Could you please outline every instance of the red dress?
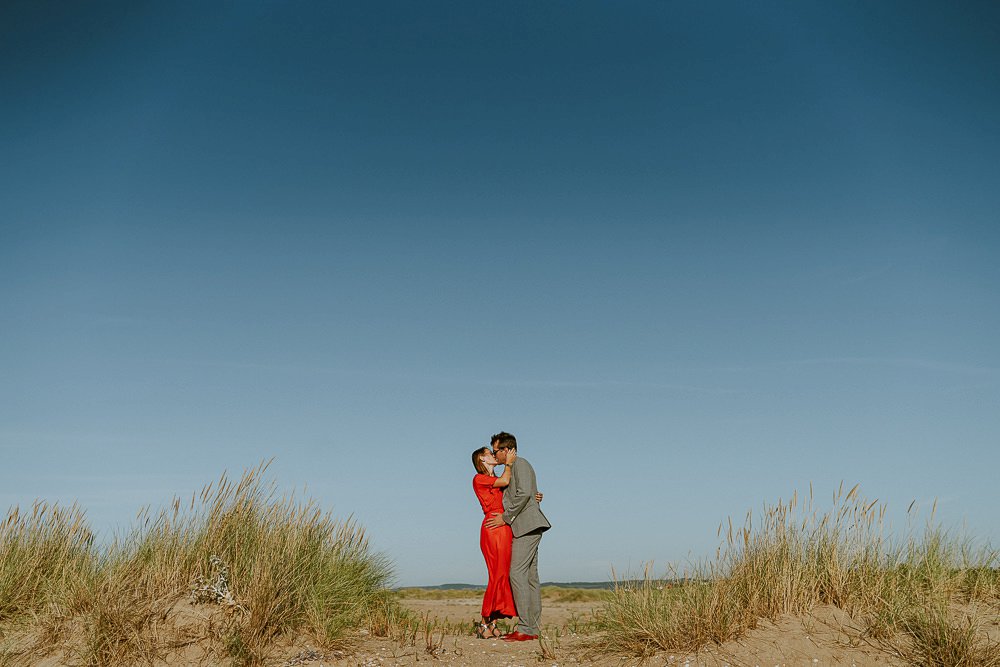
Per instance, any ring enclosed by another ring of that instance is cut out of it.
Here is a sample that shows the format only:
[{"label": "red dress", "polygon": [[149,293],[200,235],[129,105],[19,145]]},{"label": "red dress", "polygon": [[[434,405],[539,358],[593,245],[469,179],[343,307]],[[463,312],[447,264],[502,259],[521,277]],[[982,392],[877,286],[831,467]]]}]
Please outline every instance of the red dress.
[{"label": "red dress", "polygon": [[511,560],[512,536],[511,527],[506,524],[496,528],[488,528],[485,523],[494,513],[503,513],[502,496],[502,489],[493,487],[496,477],[484,474],[476,474],[473,479],[473,488],[485,514],[480,535],[480,544],[486,563],[489,577],[482,607],[482,616],[490,621],[499,618],[510,618],[517,615],[509,580],[509,573]]}]

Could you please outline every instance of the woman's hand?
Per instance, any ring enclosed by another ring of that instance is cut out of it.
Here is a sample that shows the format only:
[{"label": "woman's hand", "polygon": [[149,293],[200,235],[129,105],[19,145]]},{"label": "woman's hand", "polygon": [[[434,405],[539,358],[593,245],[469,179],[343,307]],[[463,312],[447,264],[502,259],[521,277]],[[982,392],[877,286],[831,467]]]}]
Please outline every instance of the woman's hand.
[{"label": "woman's hand", "polygon": [[507,449],[506,454],[505,465],[511,465],[517,457],[516,450],[512,449]]},{"label": "woman's hand", "polygon": [[541,503],[543,498],[543,494],[540,492],[535,494],[535,496],[536,502]]}]

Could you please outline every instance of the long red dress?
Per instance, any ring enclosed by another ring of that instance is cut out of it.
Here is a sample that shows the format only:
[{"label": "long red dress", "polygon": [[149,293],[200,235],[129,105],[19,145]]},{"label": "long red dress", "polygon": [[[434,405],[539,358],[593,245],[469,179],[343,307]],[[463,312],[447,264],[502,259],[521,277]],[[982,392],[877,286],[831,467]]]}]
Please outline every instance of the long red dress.
[{"label": "long red dress", "polygon": [[488,528],[485,524],[486,520],[496,512],[503,513],[502,496],[502,489],[493,487],[496,477],[484,474],[476,474],[473,479],[473,488],[484,512],[484,517],[480,535],[480,545],[486,562],[489,578],[482,605],[482,616],[490,621],[499,618],[510,618],[517,615],[509,579],[512,543],[511,527],[506,524],[496,528]]}]

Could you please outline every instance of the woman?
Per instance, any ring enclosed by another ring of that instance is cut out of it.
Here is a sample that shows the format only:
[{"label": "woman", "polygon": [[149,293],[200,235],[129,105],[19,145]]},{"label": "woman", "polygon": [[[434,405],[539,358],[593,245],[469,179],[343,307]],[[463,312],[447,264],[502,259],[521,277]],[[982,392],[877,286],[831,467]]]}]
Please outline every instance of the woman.
[{"label": "woman", "polygon": [[[482,623],[477,626],[476,633],[479,638],[497,638],[501,634],[496,625],[496,619],[516,616],[516,610],[510,586],[509,575],[511,558],[512,534],[510,526],[505,524],[496,528],[489,528],[485,525],[481,525],[480,544],[488,569],[488,583],[482,606]],[[498,465],[489,447],[481,447],[472,452],[472,461],[477,473],[473,479],[473,488],[483,510],[484,516],[483,523],[495,513],[503,513],[502,490],[509,485],[512,467],[517,452],[509,449],[507,463],[501,476],[497,478],[493,468]],[[541,501],[543,494],[536,494],[536,500]]]}]

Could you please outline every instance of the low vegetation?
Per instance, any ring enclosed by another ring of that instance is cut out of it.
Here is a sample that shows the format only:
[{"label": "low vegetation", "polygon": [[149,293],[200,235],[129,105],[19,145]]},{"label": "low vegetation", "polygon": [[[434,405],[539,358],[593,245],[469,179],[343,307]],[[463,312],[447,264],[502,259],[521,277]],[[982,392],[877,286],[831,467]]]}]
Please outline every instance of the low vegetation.
[{"label": "low vegetation", "polygon": [[[187,500],[155,512],[144,511],[127,531],[106,543],[97,543],[80,508],[36,504],[27,512],[15,507],[0,526],[0,666],[48,663],[105,666],[198,662],[253,666],[277,661],[293,664],[343,655],[361,631],[434,656],[455,650],[445,638],[472,634],[472,622],[454,622],[406,611],[400,600],[480,598],[482,588],[389,590],[390,564],[369,549],[364,530],[349,519],[339,521],[310,501],[277,495],[264,481],[266,463],[233,480],[224,475]],[[930,519],[923,528],[896,539],[886,533],[886,506],[862,499],[856,488],[835,494],[830,510],[818,512],[812,497],[767,507],[760,517],[748,514],[742,526],[720,525],[721,544],[715,558],[682,571],[618,580],[612,588],[544,586],[541,594],[548,603],[591,603],[598,611],[583,618],[574,615],[562,628],[547,627],[539,655],[554,660],[561,636],[588,635],[594,651],[642,657],[662,651],[691,652],[746,636],[764,619],[807,615],[821,607],[836,607],[853,618],[852,640],[879,647],[913,665],[1000,667],[1000,645],[986,632],[1000,617],[1000,573],[997,553],[947,532]]]},{"label": "low vegetation", "polygon": [[644,657],[662,650],[691,651],[741,637],[764,619],[776,620],[783,615],[804,615],[824,604],[840,608],[858,621],[858,640],[876,644],[916,665],[1000,665],[1000,648],[982,629],[985,618],[995,618],[1000,592],[997,553],[987,548],[976,548],[967,540],[951,536],[933,523],[933,511],[925,529],[896,541],[885,534],[886,506],[862,499],[856,486],[847,493],[837,492],[831,510],[821,514],[815,509],[812,493],[801,508],[795,495],[790,502],[768,507],[757,523],[749,513],[743,527],[735,529],[731,521],[719,528],[724,540],[714,559],[683,572],[672,570],[659,579],[649,575],[617,586],[599,613],[596,649]]},{"label": "low vegetation", "polygon": [[[560,586],[549,585],[541,587],[541,596],[544,601],[557,602],[600,602],[610,599],[612,591],[596,588],[578,588],[570,586]],[[422,588],[412,587],[399,589],[396,592],[400,599],[423,600],[449,600],[481,598],[485,592],[484,588],[467,587],[459,588]]]},{"label": "low vegetation", "polygon": [[36,505],[29,514],[13,509],[0,529],[0,663],[27,664],[54,652],[66,662],[94,665],[150,664],[194,647],[236,665],[261,665],[276,648],[301,638],[327,652],[345,648],[349,629],[364,625],[384,632],[400,612],[388,588],[390,564],[369,549],[364,530],[352,521],[337,520],[311,502],[276,496],[273,487],[262,483],[265,463],[234,482],[225,476],[186,502],[176,499],[171,507],[155,513],[143,512],[132,528],[107,545],[97,546],[80,509]]}]

